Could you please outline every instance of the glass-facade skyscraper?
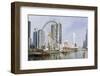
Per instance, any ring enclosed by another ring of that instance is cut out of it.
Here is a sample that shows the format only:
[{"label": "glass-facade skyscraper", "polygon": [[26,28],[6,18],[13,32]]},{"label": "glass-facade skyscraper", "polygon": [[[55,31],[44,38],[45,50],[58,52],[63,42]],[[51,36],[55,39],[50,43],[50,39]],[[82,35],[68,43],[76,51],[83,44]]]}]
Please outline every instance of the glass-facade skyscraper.
[{"label": "glass-facade skyscraper", "polygon": [[51,27],[51,32],[52,44],[52,48],[55,49],[59,48],[59,46],[62,42],[62,27],[60,23],[56,23],[58,24],[52,24]]},{"label": "glass-facade skyscraper", "polygon": [[41,29],[39,30],[38,31],[38,41],[37,39],[38,44],[38,48],[42,49],[41,48],[43,47],[45,38],[45,34],[43,30]]},{"label": "glass-facade skyscraper", "polygon": [[33,44],[34,48],[38,48],[41,49],[44,43],[45,35],[44,31],[42,29],[38,30],[37,31],[35,27],[33,34]]},{"label": "glass-facade skyscraper", "polygon": [[33,34],[33,44],[34,48],[37,48],[37,42],[38,44],[37,39],[37,31],[35,27]]},{"label": "glass-facade skyscraper", "polygon": [[28,48],[30,48],[31,44],[31,36],[30,38],[31,30],[31,23],[32,22],[28,21]]},{"label": "glass-facade skyscraper", "polygon": [[85,40],[83,42],[83,48],[87,48],[88,47],[87,40],[88,42],[87,38],[88,40],[87,36],[88,38],[87,33],[86,31],[86,33]]}]

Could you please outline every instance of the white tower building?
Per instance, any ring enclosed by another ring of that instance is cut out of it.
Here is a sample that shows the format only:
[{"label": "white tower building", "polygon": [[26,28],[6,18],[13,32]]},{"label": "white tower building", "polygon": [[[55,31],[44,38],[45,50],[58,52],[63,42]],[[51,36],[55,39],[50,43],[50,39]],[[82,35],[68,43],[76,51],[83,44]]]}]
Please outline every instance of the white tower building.
[{"label": "white tower building", "polygon": [[75,38],[76,40],[76,35],[74,31],[73,33],[73,43],[74,45],[76,43]]}]

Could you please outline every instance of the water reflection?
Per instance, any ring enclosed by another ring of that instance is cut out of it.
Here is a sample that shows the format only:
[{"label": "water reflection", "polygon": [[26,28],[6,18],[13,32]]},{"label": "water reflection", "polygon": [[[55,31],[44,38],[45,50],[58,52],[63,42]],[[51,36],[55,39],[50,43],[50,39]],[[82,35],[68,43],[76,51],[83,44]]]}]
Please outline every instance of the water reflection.
[{"label": "water reflection", "polygon": [[61,52],[51,53],[48,55],[36,55],[32,54],[34,55],[29,55],[28,60],[51,60],[64,59],[74,59],[87,58],[88,56],[88,51],[86,50],[73,50],[75,51],[65,52]]}]

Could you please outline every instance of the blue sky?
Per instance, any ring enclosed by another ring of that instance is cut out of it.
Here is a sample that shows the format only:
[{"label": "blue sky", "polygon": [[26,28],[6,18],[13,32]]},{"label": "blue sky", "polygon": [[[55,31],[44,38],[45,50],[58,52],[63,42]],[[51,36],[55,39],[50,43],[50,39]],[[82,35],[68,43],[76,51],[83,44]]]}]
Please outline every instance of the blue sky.
[{"label": "blue sky", "polygon": [[[49,16],[35,15],[29,15],[28,18],[29,21],[31,21],[31,39],[33,39],[32,36],[33,38],[33,33],[32,33],[35,27],[36,28],[41,29],[45,23],[51,20],[53,20],[57,22],[60,22],[62,25],[62,41],[65,42],[66,40],[70,42],[73,42],[73,31],[75,34],[75,42],[76,42],[78,46],[82,46],[83,45],[83,41],[85,40],[86,31],[88,28],[87,29],[88,25],[88,18],[86,17],[70,16]],[[50,30],[48,28],[45,30]]]}]

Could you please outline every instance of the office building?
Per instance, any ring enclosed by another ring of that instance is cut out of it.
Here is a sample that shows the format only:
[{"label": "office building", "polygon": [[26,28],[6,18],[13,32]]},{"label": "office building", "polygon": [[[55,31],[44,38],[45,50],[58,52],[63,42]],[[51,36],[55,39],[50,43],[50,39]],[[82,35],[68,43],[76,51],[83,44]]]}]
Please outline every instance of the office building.
[{"label": "office building", "polygon": [[58,24],[52,24],[51,27],[51,34],[52,42],[52,46],[53,50],[58,49],[60,44],[62,43],[62,27],[60,23],[56,23]]},{"label": "office building", "polygon": [[37,36],[38,40],[37,38],[37,44],[38,46],[37,47],[41,49],[43,49],[44,45],[45,36],[45,32],[41,29],[39,30],[38,31],[38,38]]},{"label": "office building", "polygon": [[58,39],[60,45],[62,42],[62,27],[61,23],[58,23],[58,30],[59,36],[58,34],[59,38],[58,36],[59,40]]},{"label": "office building", "polygon": [[37,38],[38,40],[37,35],[37,29],[35,27],[33,34],[33,47],[36,48],[37,48],[37,43],[38,45]]},{"label": "office building", "polygon": [[30,48],[31,44],[31,36],[30,38],[31,30],[31,23],[32,22],[28,21],[28,48]]},{"label": "office building", "polygon": [[83,48],[87,48],[88,44],[87,46],[87,31],[86,33],[85,40],[83,42]]}]

